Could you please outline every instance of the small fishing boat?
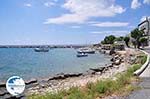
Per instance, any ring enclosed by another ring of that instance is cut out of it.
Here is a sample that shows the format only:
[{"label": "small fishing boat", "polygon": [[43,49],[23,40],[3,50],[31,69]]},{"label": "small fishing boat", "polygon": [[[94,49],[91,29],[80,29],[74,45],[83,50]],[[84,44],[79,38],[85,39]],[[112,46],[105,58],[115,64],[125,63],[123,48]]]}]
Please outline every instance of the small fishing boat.
[{"label": "small fishing boat", "polygon": [[86,54],[84,53],[90,54],[94,54],[95,52],[95,50],[86,48],[82,48],[82,49],[77,50],[77,54],[78,52],[79,54],[83,53]]},{"label": "small fishing boat", "polygon": [[81,54],[77,54],[77,57],[87,57],[88,55],[89,54],[82,53]]},{"label": "small fishing boat", "polygon": [[43,48],[35,48],[34,51],[37,52],[48,52],[50,50],[47,48],[41,47]]}]

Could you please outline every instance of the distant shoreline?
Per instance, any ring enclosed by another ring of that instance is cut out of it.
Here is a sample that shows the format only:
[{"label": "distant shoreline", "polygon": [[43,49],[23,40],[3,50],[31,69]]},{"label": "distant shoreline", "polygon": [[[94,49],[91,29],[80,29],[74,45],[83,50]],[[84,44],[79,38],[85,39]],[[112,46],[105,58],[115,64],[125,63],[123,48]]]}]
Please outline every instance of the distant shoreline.
[{"label": "distant shoreline", "polygon": [[35,48],[42,47],[55,48],[78,48],[82,47],[91,46],[87,44],[75,45],[71,44],[69,45],[0,45],[0,48]]}]

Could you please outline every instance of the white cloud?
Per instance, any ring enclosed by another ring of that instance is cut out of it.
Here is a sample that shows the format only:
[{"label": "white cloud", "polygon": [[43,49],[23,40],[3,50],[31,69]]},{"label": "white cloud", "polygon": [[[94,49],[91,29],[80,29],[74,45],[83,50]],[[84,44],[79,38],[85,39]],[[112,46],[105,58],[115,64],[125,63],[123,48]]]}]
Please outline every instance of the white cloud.
[{"label": "white cloud", "polygon": [[129,33],[130,32],[125,30],[121,30],[117,31],[114,30],[110,31],[94,31],[90,33],[92,34],[96,34],[105,35],[103,34],[110,35],[108,34],[117,35],[125,35]]},{"label": "white cloud", "polygon": [[144,0],[143,3],[146,4],[150,4],[150,0]]},{"label": "white cloud", "polygon": [[101,22],[97,23],[93,23],[92,26],[103,27],[125,27],[129,25],[129,23],[127,22]]},{"label": "white cloud", "polygon": [[43,4],[47,7],[50,7],[55,5],[55,3],[53,2],[46,2]]},{"label": "white cloud", "polygon": [[71,28],[80,28],[82,26],[71,26]]},{"label": "white cloud", "polygon": [[133,9],[139,8],[141,5],[141,3],[137,0],[132,0],[131,7]]},{"label": "white cloud", "polygon": [[29,3],[25,3],[24,6],[29,7],[33,6]]},{"label": "white cloud", "polygon": [[142,22],[146,20],[146,16],[141,16],[143,17],[139,20]]},{"label": "white cloud", "polygon": [[146,20],[146,17],[150,18],[150,16],[142,16],[141,20],[140,21],[142,22]]},{"label": "white cloud", "polygon": [[67,13],[60,16],[54,18],[50,18],[46,20],[45,24],[49,24],[53,23],[56,24],[73,23],[84,23],[84,22],[89,20],[92,17],[111,17],[117,15],[115,14],[120,14],[124,12],[126,10],[123,7],[115,4],[115,0],[85,0],[87,1],[83,0],[66,0],[66,2],[61,6],[70,12],[71,13]]}]

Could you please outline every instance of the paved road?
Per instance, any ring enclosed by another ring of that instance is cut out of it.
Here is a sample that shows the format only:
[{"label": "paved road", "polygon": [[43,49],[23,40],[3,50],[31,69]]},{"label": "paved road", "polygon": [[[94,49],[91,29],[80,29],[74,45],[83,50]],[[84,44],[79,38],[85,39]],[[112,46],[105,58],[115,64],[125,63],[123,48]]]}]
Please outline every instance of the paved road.
[{"label": "paved road", "polygon": [[[150,75],[150,63],[149,65],[140,76],[142,78],[147,78],[148,77],[149,79]],[[146,50],[150,55],[150,48],[145,48],[145,52]]]},{"label": "paved road", "polygon": [[[143,89],[136,91],[135,91],[126,98],[127,99],[150,99],[150,63],[149,65],[145,70],[140,76],[140,77],[142,80],[142,82],[138,85]],[[145,51],[147,51],[150,55],[150,48],[146,48]]]}]

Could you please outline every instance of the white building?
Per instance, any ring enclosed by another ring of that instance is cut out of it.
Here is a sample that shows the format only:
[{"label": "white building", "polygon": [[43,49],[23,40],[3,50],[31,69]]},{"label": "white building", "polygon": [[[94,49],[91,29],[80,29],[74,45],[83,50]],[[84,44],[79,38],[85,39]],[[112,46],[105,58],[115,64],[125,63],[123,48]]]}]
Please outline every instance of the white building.
[{"label": "white building", "polygon": [[138,25],[138,29],[141,30],[143,30],[145,34],[146,38],[147,36],[149,40],[149,46],[150,44],[150,18],[146,17],[146,19]]},{"label": "white building", "polygon": [[146,20],[145,20],[138,25],[139,30],[143,30],[145,33],[145,35],[150,36],[150,18],[146,17]]}]

